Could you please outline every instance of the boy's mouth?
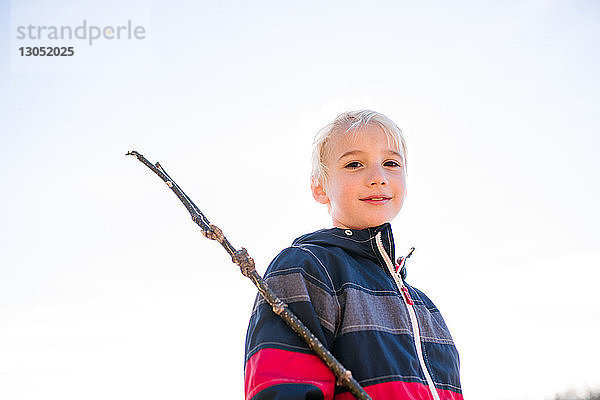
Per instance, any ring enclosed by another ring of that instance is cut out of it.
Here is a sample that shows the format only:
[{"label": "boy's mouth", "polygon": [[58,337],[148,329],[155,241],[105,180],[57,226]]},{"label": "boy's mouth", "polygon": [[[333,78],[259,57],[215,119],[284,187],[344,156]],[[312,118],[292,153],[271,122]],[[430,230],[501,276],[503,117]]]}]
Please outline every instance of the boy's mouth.
[{"label": "boy's mouth", "polygon": [[370,204],[385,204],[392,198],[388,196],[374,195],[373,196],[369,196],[364,198],[360,198],[359,200],[366,202]]}]

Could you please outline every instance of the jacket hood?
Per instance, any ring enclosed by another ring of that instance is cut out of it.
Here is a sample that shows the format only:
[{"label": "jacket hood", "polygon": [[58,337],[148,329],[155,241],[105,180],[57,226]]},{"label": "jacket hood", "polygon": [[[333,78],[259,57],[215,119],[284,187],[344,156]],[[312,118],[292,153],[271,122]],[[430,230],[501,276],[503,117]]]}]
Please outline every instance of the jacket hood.
[{"label": "jacket hood", "polygon": [[312,244],[324,247],[338,247],[353,255],[368,258],[379,262],[384,265],[383,257],[379,252],[376,241],[376,237],[381,233],[381,241],[386,252],[393,264],[395,261],[395,251],[392,231],[390,223],[385,223],[382,225],[364,229],[349,229],[337,228],[323,229],[301,236],[293,241],[293,245]]}]

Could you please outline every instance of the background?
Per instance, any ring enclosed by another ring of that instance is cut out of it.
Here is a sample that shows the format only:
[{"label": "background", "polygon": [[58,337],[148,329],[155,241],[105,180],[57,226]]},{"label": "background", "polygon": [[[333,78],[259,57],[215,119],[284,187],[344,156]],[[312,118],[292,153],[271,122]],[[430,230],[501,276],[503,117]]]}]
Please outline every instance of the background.
[{"label": "background", "polygon": [[[298,235],[330,225],[326,210],[311,199],[308,180],[311,143],[316,131],[346,109],[372,108],[393,118],[404,131],[408,145],[408,198],[393,226],[399,255],[417,247],[408,264],[408,282],[429,294],[443,312],[461,355],[464,396],[470,399],[548,399],[558,392],[599,388],[600,274],[599,105],[600,3],[593,1],[307,2],[145,2],[35,1],[1,2],[0,147],[0,397],[4,399],[154,399],[243,398],[244,335],[256,291],[218,245],[204,238],[174,194],[149,170],[125,152],[135,150],[163,166],[213,222],[221,227],[234,245],[248,248],[262,273],[272,258]],[[144,25],[144,40],[53,40],[17,40],[17,26],[81,24],[83,20],[96,25]],[[18,47],[48,44],[76,47],[74,57],[20,57]]]}]

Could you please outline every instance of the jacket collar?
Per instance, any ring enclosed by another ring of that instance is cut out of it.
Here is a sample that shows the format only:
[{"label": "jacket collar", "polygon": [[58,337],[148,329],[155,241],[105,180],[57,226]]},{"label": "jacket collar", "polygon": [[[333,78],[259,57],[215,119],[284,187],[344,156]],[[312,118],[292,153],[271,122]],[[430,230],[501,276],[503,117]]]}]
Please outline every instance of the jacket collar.
[{"label": "jacket collar", "polygon": [[364,229],[348,229],[336,228],[324,229],[304,235],[294,240],[293,245],[312,244],[319,245],[325,247],[340,247],[350,254],[367,258],[377,261],[383,266],[385,266],[384,260],[378,249],[376,241],[376,237],[380,234],[382,245],[388,256],[393,263],[395,259],[395,249],[392,231],[390,223],[385,223],[382,225]]}]

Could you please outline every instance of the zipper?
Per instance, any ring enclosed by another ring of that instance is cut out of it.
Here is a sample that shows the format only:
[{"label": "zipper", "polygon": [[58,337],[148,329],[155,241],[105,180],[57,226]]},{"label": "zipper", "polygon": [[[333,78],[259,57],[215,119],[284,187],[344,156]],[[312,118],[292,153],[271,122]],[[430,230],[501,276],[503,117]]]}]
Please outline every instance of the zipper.
[{"label": "zipper", "polygon": [[387,267],[393,278],[397,288],[402,295],[409,312],[413,333],[415,346],[418,358],[429,388],[434,400],[440,400],[439,396],[425,362],[421,345],[420,332],[413,301],[410,296],[407,288],[404,284],[399,275],[395,270],[392,262],[389,256],[385,250],[381,238],[381,232],[378,232],[376,236],[375,236],[377,247]]}]

